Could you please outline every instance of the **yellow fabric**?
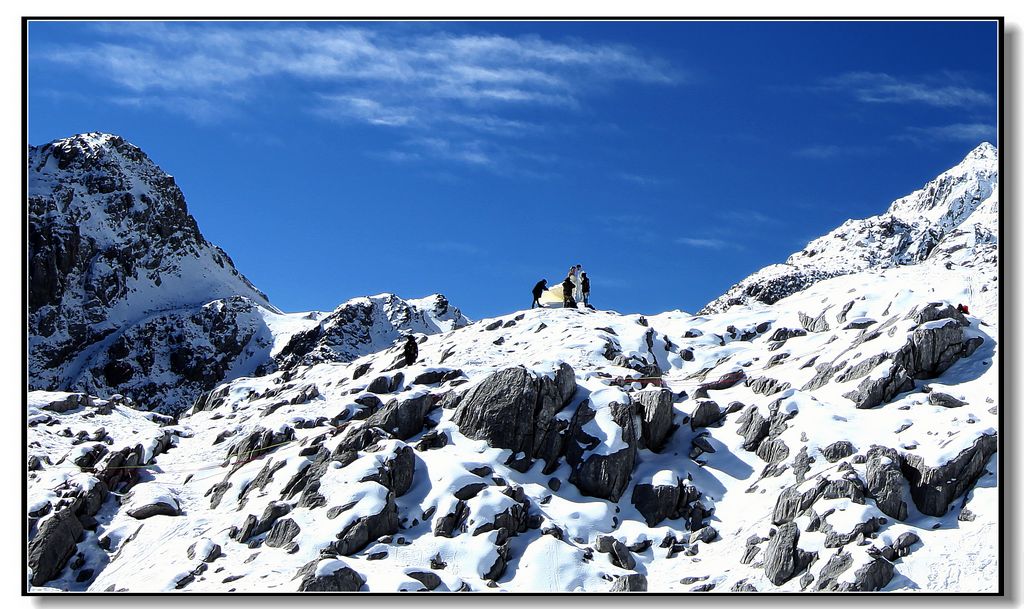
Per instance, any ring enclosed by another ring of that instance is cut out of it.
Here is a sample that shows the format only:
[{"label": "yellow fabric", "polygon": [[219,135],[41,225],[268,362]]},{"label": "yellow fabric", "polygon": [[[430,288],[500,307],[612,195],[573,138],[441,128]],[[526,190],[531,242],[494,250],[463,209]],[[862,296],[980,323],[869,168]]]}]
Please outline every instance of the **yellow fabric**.
[{"label": "yellow fabric", "polygon": [[553,308],[562,307],[564,302],[563,293],[563,289],[561,284],[557,284],[542,293],[539,299],[540,304],[545,307]]}]

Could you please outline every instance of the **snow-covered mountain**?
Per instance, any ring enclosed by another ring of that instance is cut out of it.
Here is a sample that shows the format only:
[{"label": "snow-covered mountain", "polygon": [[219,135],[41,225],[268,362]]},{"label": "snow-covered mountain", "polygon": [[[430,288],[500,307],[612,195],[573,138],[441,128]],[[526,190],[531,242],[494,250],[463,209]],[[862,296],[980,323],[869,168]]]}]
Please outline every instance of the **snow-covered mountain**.
[{"label": "snow-covered mountain", "polygon": [[468,321],[440,295],[406,302],[392,295],[352,300],[328,315],[319,312],[283,314],[235,268],[229,256],[203,237],[175,181],[135,146],[112,134],[88,133],[29,148],[29,381],[32,389],[85,391],[104,395],[123,394],[148,408],[170,414],[189,408],[198,396],[223,380],[275,370],[279,361],[290,367],[300,361],[347,361],[386,346],[404,332],[432,333],[465,325]]},{"label": "snow-covered mountain", "polygon": [[[272,368],[207,390],[179,420],[135,409],[122,398],[40,391],[29,394],[29,580],[38,589],[113,591],[574,591],[638,590],[677,591],[994,591],[998,585],[999,301],[996,249],[995,190],[975,197],[952,170],[937,182],[964,196],[911,197],[887,212],[924,239],[909,217],[944,229],[941,239],[913,264],[865,258],[868,247],[851,245],[843,276],[820,279],[769,303],[754,298],[720,313],[643,316],[579,309],[536,309],[471,323],[435,296],[410,309],[389,297],[358,298],[331,313],[277,318]],[[395,318],[423,335],[415,364],[396,368]],[[815,241],[839,267],[838,238]],[[361,353],[336,337],[360,335]],[[875,228],[863,229],[857,239],[880,238]]]},{"label": "snow-covered mountain", "polygon": [[771,304],[818,281],[870,269],[879,269],[919,263],[932,257],[953,258],[960,264],[969,263],[963,257],[981,257],[990,262],[995,257],[998,214],[998,151],[990,143],[982,143],[965,157],[960,163],[909,195],[893,202],[885,213],[860,220],[849,220],[831,232],[810,242],[804,249],[791,255],[783,264],[770,265],[754,273],[733,286],[724,294],[706,305],[699,313],[705,314],[726,311],[729,307],[754,301]]}]

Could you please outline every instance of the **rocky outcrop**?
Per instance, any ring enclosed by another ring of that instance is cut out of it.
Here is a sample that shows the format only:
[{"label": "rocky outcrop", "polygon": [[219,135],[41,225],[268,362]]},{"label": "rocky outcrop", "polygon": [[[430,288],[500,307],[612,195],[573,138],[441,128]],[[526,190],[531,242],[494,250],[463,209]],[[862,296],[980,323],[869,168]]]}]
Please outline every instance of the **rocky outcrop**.
[{"label": "rocky outcrop", "polygon": [[316,559],[303,566],[292,579],[300,579],[298,591],[303,592],[355,592],[360,590],[365,583],[365,579],[358,573],[341,561],[336,559]]},{"label": "rocky outcrop", "polygon": [[585,401],[577,410],[570,426],[565,457],[571,468],[569,480],[585,495],[618,501],[630,480],[635,462],[638,442],[638,435],[633,423],[636,412],[634,403],[622,404],[612,402],[602,408],[608,411],[599,415],[610,418],[610,424],[619,427],[620,444],[610,445],[588,434],[588,426],[599,414]]},{"label": "rocky outcrop", "polygon": [[971,446],[952,459],[938,466],[927,464],[925,460],[917,455],[909,453],[903,455],[901,471],[910,485],[911,496],[915,504],[922,513],[934,516],[944,516],[951,503],[970,489],[981,475],[985,472],[985,464],[996,451],[998,437],[994,434],[986,434],[978,437]]},{"label": "rocky outcrop", "polygon": [[641,514],[649,527],[655,527],[665,519],[688,518],[693,511],[694,504],[701,496],[700,491],[687,481],[677,479],[677,483],[673,485],[647,483],[635,484],[631,498],[631,502]]},{"label": "rocky outcrop", "polygon": [[870,449],[867,454],[866,477],[866,489],[868,493],[875,501],[879,509],[884,513],[899,520],[905,520],[908,514],[906,503],[903,499],[903,488],[904,478],[900,468],[900,459],[898,454],[894,449],[875,446]]},{"label": "rocky outcrop", "polygon": [[635,393],[632,398],[636,404],[638,413],[641,417],[641,433],[639,447],[655,451],[660,449],[671,432],[673,424],[673,396],[671,390],[664,388],[642,390]]},{"label": "rocky outcrop", "polygon": [[775,585],[781,585],[805,569],[818,555],[806,552],[796,547],[801,533],[795,523],[790,522],[782,525],[768,543],[763,563],[766,577]]},{"label": "rocky outcrop", "polygon": [[368,425],[379,427],[400,439],[406,440],[419,433],[423,430],[425,417],[438,403],[437,397],[429,393],[424,393],[416,397],[399,400],[395,399],[390,401],[376,412],[366,419]]},{"label": "rocky outcrop", "polygon": [[561,363],[552,377],[536,374],[523,367],[508,368],[493,374],[466,392],[458,401],[452,420],[464,435],[477,440],[485,440],[491,447],[512,449],[514,458],[517,453],[525,456],[511,465],[525,470],[532,462],[532,458],[543,459],[549,466],[555,466],[563,448],[562,431],[554,417],[571,399],[576,390],[575,373],[569,365]]}]

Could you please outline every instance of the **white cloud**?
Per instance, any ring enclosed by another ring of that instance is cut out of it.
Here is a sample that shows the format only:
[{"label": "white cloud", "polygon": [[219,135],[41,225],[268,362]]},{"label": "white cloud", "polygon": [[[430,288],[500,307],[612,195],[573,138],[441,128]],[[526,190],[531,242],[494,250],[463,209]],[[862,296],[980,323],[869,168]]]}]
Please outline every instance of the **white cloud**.
[{"label": "white cloud", "polygon": [[713,238],[704,238],[680,237],[674,240],[676,244],[692,247],[720,250],[725,249],[742,249],[741,246],[735,243]]},{"label": "white cloud", "polygon": [[945,75],[941,78],[919,79],[900,79],[886,73],[874,72],[848,72],[822,81],[822,89],[846,92],[860,101],[868,103],[919,103],[939,107],[962,107],[982,105],[990,103],[994,100],[988,93],[962,83],[954,82],[950,75]]},{"label": "white cloud", "polygon": [[907,127],[906,132],[893,138],[893,139],[909,141],[920,143],[938,141],[947,141],[973,143],[978,143],[995,139],[996,130],[994,125],[983,123],[958,123],[945,125],[925,127]]}]

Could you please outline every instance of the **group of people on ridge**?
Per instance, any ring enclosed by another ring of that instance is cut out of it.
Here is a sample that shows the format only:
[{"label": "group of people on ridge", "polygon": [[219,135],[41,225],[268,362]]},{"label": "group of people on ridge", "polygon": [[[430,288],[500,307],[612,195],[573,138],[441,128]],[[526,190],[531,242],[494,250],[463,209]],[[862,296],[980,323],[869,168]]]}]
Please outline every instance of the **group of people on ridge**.
[{"label": "group of people on ridge", "polygon": [[[579,302],[589,307],[590,283],[588,276],[579,263],[570,268],[567,275],[561,284],[563,303],[563,308],[576,308]],[[539,301],[544,292],[549,289],[546,279],[542,279],[532,288],[533,300],[531,308],[543,306]]]}]

